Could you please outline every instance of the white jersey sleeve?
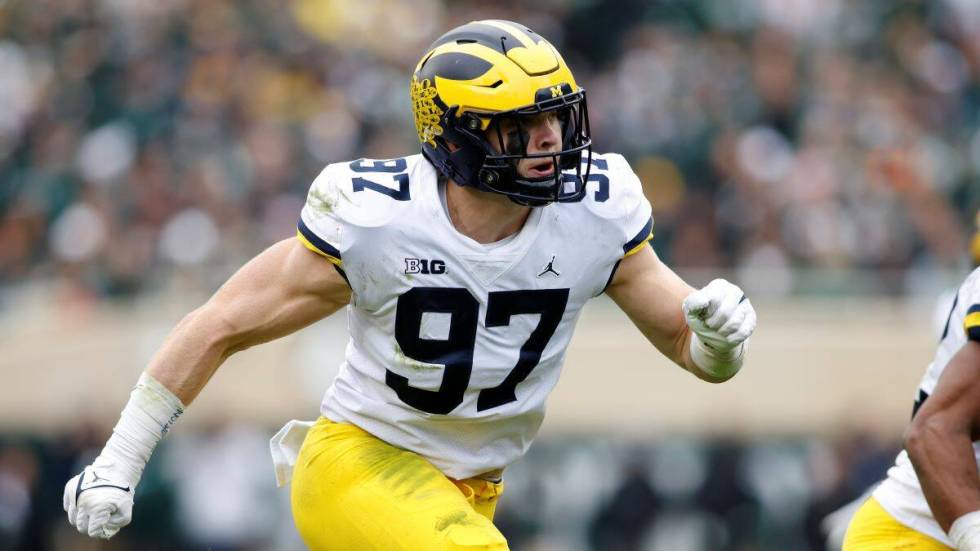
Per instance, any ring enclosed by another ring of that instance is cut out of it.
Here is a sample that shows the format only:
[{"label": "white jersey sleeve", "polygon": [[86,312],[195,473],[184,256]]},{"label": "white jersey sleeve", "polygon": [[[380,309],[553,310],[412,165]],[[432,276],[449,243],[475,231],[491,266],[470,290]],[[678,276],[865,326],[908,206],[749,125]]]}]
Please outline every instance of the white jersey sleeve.
[{"label": "white jersey sleeve", "polygon": [[641,182],[624,157],[617,154],[593,154],[586,195],[583,201],[584,208],[593,218],[593,231],[601,235],[603,254],[598,256],[594,269],[604,274],[603,283],[594,290],[593,297],[603,293],[613,279],[622,259],[638,252],[654,237],[654,223],[651,206],[644,194]]},{"label": "white jersey sleeve", "polygon": [[597,184],[594,193],[584,201],[593,212],[606,221],[609,230],[619,242],[621,258],[638,252],[653,236],[653,222],[651,205],[644,195],[641,182],[624,157],[618,154],[604,154],[593,157],[589,182]]},{"label": "white jersey sleeve", "polygon": [[962,329],[967,339],[980,342],[980,272],[974,272],[974,276],[972,284],[969,288],[964,290],[965,304],[965,313],[962,324]]},{"label": "white jersey sleeve", "polygon": [[[972,272],[958,289],[942,329],[940,341],[934,358],[922,379],[914,397],[913,416],[933,392],[947,365],[968,340],[980,341],[980,267]],[[893,467],[889,469],[886,480],[875,490],[874,496],[888,513],[904,525],[930,536],[947,545],[951,545],[949,538],[933,517],[907,452],[903,450],[899,454]],[[974,443],[974,454],[980,469],[980,444]]]},{"label": "white jersey sleeve", "polygon": [[[411,198],[407,174],[408,166],[406,158],[389,160],[370,160],[360,159],[350,162],[330,164],[320,173],[311,186],[306,202],[301,212],[297,236],[306,247],[326,258],[337,266],[343,266],[343,255],[353,249],[357,241],[364,239],[370,228],[382,226],[394,213],[398,204]],[[384,175],[390,176],[390,181],[384,181]]]}]

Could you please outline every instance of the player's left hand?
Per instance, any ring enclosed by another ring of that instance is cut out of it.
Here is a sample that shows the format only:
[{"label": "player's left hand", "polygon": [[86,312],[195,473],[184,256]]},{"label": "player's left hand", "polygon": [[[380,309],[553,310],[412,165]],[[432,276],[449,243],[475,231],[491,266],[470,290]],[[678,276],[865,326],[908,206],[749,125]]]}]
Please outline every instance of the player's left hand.
[{"label": "player's left hand", "polygon": [[682,307],[687,323],[693,332],[697,334],[704,343],[719,352],[726,352],[732,350],[747,339],[753,332],[756,326],[757,316],[750,302],[739,287],[723,279],[715,279],[701,289],[691,293],[683,300]]}]

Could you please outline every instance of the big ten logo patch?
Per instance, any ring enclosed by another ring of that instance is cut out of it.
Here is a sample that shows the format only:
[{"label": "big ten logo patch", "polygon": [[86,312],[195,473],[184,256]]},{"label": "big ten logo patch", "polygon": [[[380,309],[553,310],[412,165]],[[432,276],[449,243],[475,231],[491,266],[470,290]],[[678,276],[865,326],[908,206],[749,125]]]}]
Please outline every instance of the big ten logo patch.
[{"label": "big ten logo patch", "polygon": [[443,260],[431,259],[405,258],[405,274],[446,274],[446,265]]}]

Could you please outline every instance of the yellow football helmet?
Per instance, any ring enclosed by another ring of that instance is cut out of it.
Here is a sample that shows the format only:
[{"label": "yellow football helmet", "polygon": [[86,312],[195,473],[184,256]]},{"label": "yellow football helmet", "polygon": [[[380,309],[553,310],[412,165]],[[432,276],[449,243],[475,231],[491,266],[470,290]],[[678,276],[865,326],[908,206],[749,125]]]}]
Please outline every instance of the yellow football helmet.
[{"label": "yellow football helmet", "polygon": [[[591,145],[585,91],[577,85],[571,72],[558,52],[549,42],[523,25],[503,20],[483,20],[471,22],[451,30],[433,43],[416,67],[411,84],[411,94],[416,127],[423,154],[445,176],[460,184],[505,195],[519,204],[539,206],[554,202],[574,202],[582,199],[591,162]],[[488,128],[503,143],[499,122],[507,117],[521,129],[521,120],[547,112],[556,112],[562,128],[562,146],[559,152],[529,154],[523,131],[518,132],[520,143],[516,150],[497,152],[487,138]],[[515,167],[522,158],[551,158],[555,168],[552,174],[539,178],[522,178]],[[583,150],[587,156],[583,163]]]}]

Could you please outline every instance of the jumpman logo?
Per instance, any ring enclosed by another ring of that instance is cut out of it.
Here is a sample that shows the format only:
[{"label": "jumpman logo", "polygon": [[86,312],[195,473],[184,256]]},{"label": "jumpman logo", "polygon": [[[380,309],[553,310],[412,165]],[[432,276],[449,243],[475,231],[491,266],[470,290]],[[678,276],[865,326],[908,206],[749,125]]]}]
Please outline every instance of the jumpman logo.
[{"label": "jumpman logo", "polygon": [[[92,469],[87,468],[78,478],[78,483],[75,490],[76,501],[84,491],[97,488],[113,488],[121,490],[125,492],[131,492],[131,486],[122,486],[110,483],[109,479],[100,476]],[[92,474],[92,479],[85,483],[86,474]],[[101,480],[102,484],[98,484]]]},{"label": "jumpman logo", "polygon": [[560,277],[560,273],[555,270],[553,266],[556,257],[554,254],[551,259],[543,271],[536,276],[541,277],[550,272],[556,276],[556,277]]}]

